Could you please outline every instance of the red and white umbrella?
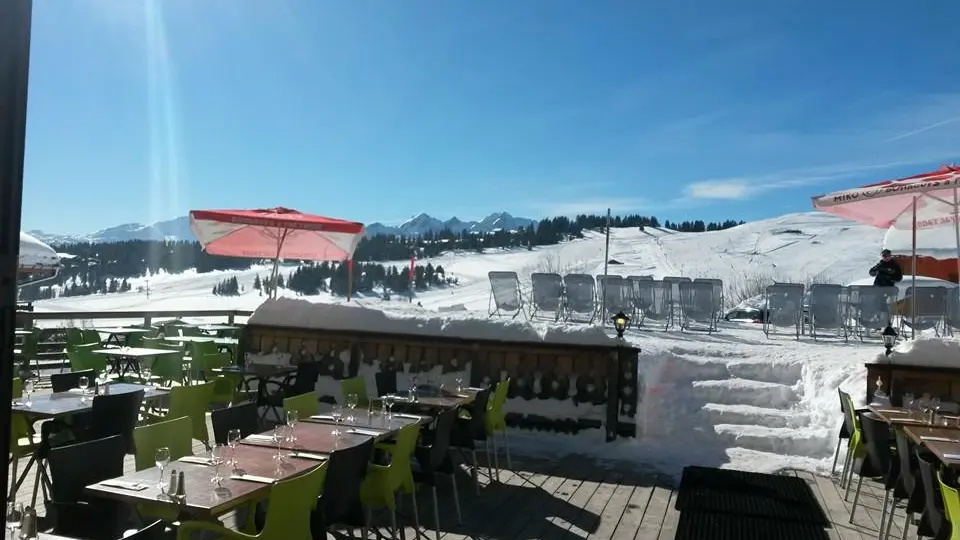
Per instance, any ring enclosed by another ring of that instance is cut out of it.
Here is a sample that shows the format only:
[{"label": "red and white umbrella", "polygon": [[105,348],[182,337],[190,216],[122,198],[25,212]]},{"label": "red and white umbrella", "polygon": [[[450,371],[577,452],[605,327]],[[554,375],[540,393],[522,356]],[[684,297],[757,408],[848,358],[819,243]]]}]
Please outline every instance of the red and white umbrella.
[{"label": "red and white umbrella", "polygon": [[215,255],[251,258],[273,259],[272,290],[275,295],[279,260],[343,261],[351,259],[356,248],[364,234],[364,225],[360,223],[308,214],[281,207],[267,209],[243,210],[195,210],[190,212],[191,228],[206,252]]},{"label": "red and white umbrella", "polygon": [[913,268],[916,269],[916,234],[918,230],[949,226],[953,227],[956,244],[958,264],[958,275],[960,275],[960,197],[960,166],[944,166],[935,171],[899,179],[886,181],[851,189],[813,197],[813,204],[816,209],[877,227],[892,228],[912,231],[912,246]]}]

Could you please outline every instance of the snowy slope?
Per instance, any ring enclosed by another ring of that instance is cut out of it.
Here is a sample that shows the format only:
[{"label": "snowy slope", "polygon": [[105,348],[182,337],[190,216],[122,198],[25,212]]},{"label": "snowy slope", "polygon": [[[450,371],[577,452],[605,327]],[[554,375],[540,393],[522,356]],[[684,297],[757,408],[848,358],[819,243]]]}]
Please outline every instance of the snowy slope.
[{"label": "snowy slope", "polygon": [[[836,390],[839,385],[859,397],[866,382],[862,363],[875,357],[881,345],[836,339],[795,341],[785,333],[768,339],[757,326],[727,324],[714,336],[646,328],[629,330],[627,338],[642,350],[640,370],[646,386],[638,416],[640,438],[601,446],[583,436],[558,436],[543,451],[565,448],[614,457],[628,457],[673,470],[686,462],[766,471],[789,465],[821,471],[832,456],[839,413]],[[624,264],[610,266],[610,274],[678,275],[721,278],[731,287],[759,274],[784,281],[831,281],[844,284],[864,276],[877,257],[885,231],[853,224],[826,214],[804,213],[751,223],[723,231],[704,233],[684,233],[654,229],[616,229],[611,234],[610,257]],[[390,311],[424,311],[436,318],[451,309],[461,312],[456,316],[486,319],[489,290],[487,271],[512,269],[526,282],[531,272],[604,272],[604,237],[598,233],[587,233],[584,239],[528,250],[451,253],[429,260],[460,280],[459,286],[418,293],[421,308],[401,300],[385,302],[375,298],[360,298],[357,303]],[[267,267],[245,271],[150,277],[150,298],[141,292],[39,301],[34,306],[41,311],[172,309],[254,309],[265,299],[252,290],[253,277],[269,273]],[[247,292],[239,297],[214,297],[210,292],[216,282],[235,274]],[[510,435],[531,448],[542,445],[543,434],[518,432]],[[322,295],[308,301],[341,303],[345,300]],[[522,413],[523,403],[511,401],[506,408]]]}]

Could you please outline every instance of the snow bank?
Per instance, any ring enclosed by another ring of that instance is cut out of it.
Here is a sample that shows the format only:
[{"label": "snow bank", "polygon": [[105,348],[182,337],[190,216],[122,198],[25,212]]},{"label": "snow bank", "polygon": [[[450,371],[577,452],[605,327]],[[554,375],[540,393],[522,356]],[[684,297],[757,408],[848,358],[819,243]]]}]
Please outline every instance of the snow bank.
[{"label": "snow bank", "polygon": [[60,258],[54,250],[42,242],[31,236],[21,231],[20,235],[19,266],[26,268],[55,268],[60,266]]},{"label": "snow bank", "polygon": [[475,313],[462,313],[448,312],[441,315],[423,310],[384,306],[383,310],[351,305],[315,303],[304,300],[282,298],[268,300],[258,307],[249,319],[248,324],[255,325],[331,330],[353,331],[450,337],[481,340],[607,346],[615,346],[619,341],[600,327],[594,326],[497,319],[478,319]]},{"label": "snow bank", "polygon": [[893,350],[890,356],[881,353],[876,356],[875,363],[892,363],[902,365],[937,367],[960,367],[960,338],[951,338],[922,335],[916,339],[900,342]]}]

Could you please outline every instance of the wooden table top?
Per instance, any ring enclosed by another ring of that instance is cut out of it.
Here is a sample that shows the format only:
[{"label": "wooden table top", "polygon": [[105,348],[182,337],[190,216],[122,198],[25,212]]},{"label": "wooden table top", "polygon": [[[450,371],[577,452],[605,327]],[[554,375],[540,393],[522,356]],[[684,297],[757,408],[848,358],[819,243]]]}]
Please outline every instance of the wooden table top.
[{"label": "wooden table top", "polygon": [[[397,431],[401,425],[396,425],[364,428],[341,425],[340,430],[344,434],[339,438],[333,433],[337,428],[333,424],[314,422],[304,422],[296,424],[295,431],[296,441],[292,442],[288,441],[281,443],[280,448],[293,451],[301,451],[311,453],[330,454],[337,450],[347,448],[361,444],[372,437],[378,439],[383,438]],[[271,432],[267,432],[249,436],[240,442],[244,445],[269,448],[276,452],[277,444],[273,441]],[[361,431],[358,433],[350,432],[352,430]]]},{"label": "wooden table top", "polygon": [[[393,418],[388,421],[384,415],[378,413],[370,415],[365,411],[356,410],[354,420],[341,419],[340,426],[348,428],[353,427],[362,429],[385,430],[398,430],[402,428],[415,423],[426,424],[434,419],[429,416],[394,413]],[[299,422],[316,423],[334,425],[335,422],[331,416],[321,414],[302,419]]]},{"label": "wooden table top", "polygon": [[[88,411],[92,408],[94,395],[88,393],[85,397],[78,391],[68,391],[59,393],[31,395],[31,405],[27,407],[23,405],[22,400],[14,400],[10,412],[27,414],[32,417],[49,418]],[[152,386],[127,383],[109,383],[108,387],[111,394],[125,393],[144,390],[144,400],[153,400],[169,395],[169,390]]]},{"label": "wooden table top", "polygon": [[[407,401],[403,399],[395,401],[394,408],[399,409],[446,409],[459,407],[473,402],[476,398],[478,390],[472,389],[463,389],[460,391],[444,391],[442,395],[418,395],[417,401]],[[397,393],[402,397],[408,394],[405,392]],[[371,399],[379,400],[383,398],[381,397]]]},{"label": "wooden table top", "polygon": [[283,376],[297,372],[297,367],[289,365],[255,364],[247,364],[243,366],[229,366],[222,368],[212,370],[215,372],[220,372],[260,378],[267,378]]},{"label": "wooden table top", "polygon": [[121,335],[144,334],[153,331],[141,328],[113,327],[105,327],[103,328],[95,328],[93,329],[99,333],[104,333],[114,335]]},{"label": "wooden table top", "polygon": [[117,347],[115,348],[109,348],[90,351],[93,353],[109,356],[128,358],[150,357],[177,354],[182,352],[170,349],[160,349],[136,347]]},{"label": "wooden table top", "polygon": [[924,446],[937,456],[940,461],[949,467],[960,467],[960,431],[956,428],[934,427],[910,427],[904,427],[904,431],[911,440]]},{"label": "wooden table top", "polygon": [[164,341],[179,342],[204,342],[208,341],[213,342],[219,345],[237,345],[240,341],[236,338],[220,337],[212,335],[208,336],[174,336],[164,337]]},{"label": "wooden table top", "polygon": [[[870,405],[868,408],[885,422],[889,424],[902,425],[927,425],[926,415],[922,412],[918,410],[914,410],[898,407]],[[960,429],[957,423],[959,418],[954,415],[937,415],[937,427],[950,427],[956,429]],[[943,425],[943,419],[947,419],[947,424]]]},{"label": "wooden table top", "polygon": [[[128,503],[144,503],[159,504],[180,509],[181,513],[196,517],[212,517],[220,515],[252,499],[264,496],[271,489],[272,483],[231,478],[231,465],[224,463],[220,468],[222,479],[219,489],[212,480],[215,476],[216,466],[178,461],[168,464],[164,475],[169,475],[171,470],[184,471],[186,499],[181,503],[163,494],[157,485],[160,475],[159,469],[154,467],[126,475],[117,480],[127,483],[140,484],[144,489],[135,490],[109,486],[102,483],[94,484],[85,489],[90,493]],[[285,479],[317,467],[322,462],[315,459],[287,458],[278,467],[275,449],[259,446],[242,444],[237,447],[237,456],[239,467],[246,475],[277,480]]]}]

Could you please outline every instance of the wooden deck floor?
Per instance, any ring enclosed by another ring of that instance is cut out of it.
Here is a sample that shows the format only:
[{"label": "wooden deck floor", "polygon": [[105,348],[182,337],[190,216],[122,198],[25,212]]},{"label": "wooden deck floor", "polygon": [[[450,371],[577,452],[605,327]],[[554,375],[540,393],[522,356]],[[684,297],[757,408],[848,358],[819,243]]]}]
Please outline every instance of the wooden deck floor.
[{"label": "wooden deck floor", "polygon": [[[680,513],[674,509],[676,486],[671,478],[641,469],[635,462],[597,464],[589,456],[569,455],[560,459],[540,459],[530,456],[514,456],[512,470],[501,470],[499,481],[489,478],[486,467],[481,468],[479,491],[465,468],[457,476],[463,519],[462,525],[457,523],[451,485],[442,481],[439,493],[440,516],[439,535],[445,540],[478,539],[524,540],[529,539],[668,540],[674,537]],[[832,479],[800,471],[784,471],[804,479],[811,487],[833,526],[828,531],[829,538],[839,540],[876,538],[883,492],[878,483],[865,481],[854,524],[848,523],[852,504],[843,500],[843,492]],[[417,499],[421,527],[418,535],[430,540],[437,538],[432,499],[429,490],[421,490]],[[404,538],[417,539],[409,497],[401,501],[398,521]],[[375,513],[376,537],[389,538],[387,514]],[[28,505],[32,494],[33,472],[17,494],[17,500]],[[900,538],[904,515],[900,509],[894,522],[890,537]],[[125,470],[134,471],[133,457],[127,456]],[[196,441],[195,453],[203,453],[203,445]],[[233,520],[228,517],[224,520],[229,526]],[[27,464],[21,460],[20,471]]]}]

